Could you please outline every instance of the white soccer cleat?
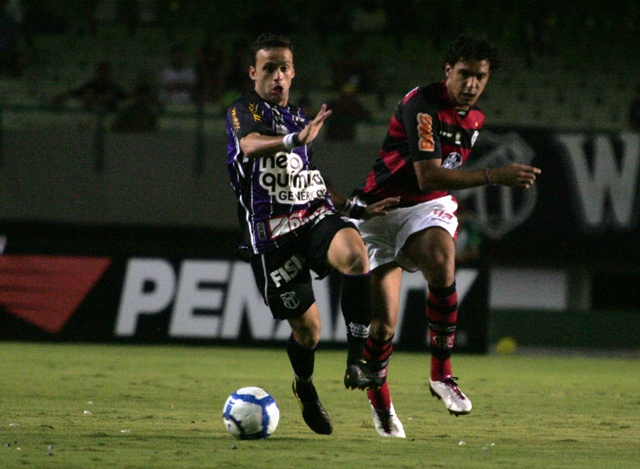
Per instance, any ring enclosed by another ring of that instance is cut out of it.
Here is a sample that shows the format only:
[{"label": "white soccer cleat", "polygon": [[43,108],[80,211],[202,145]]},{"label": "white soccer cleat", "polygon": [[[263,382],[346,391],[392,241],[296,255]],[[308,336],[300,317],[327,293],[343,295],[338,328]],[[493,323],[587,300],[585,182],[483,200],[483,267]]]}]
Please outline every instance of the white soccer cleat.
[{"label": "white soccer cleat", "polygon": [[406,438],[405,434],[402,423],[401,423],[396,414],[392,403],[389,411],[378,411],[371,405],[371,411],[376,429],[379,434],[384,437],[389,437]]},{"label": "white soccer cleat", "polygon": [[448,377],[441,381],[436,381],[430,380],[430,390],[432,395],[443,401],[450,413],[456,416],[468,414],[472,409],[472,404],[465,394],[460,391],[455,381],[458,378]]}]

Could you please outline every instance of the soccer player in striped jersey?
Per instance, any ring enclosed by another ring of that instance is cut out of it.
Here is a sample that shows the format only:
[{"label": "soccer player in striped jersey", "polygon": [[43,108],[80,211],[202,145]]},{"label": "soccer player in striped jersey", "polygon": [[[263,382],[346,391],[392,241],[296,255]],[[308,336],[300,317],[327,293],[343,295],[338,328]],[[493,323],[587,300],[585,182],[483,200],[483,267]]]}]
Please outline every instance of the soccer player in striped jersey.
[{"label": "soccer player in striped jersey", "polygon": [[[342,291],[341,304],[347,330],[348,358],[344,381],[345,387],[363,389],[379,387],[382,382],[378,373],[372,373],[363,357],[363,345],[368,336],[372,311],[370,271],[366,248],[354,225],[337,211],[321,174],[312,163],[312,144],[331,112],[325,104],[310,122],[299,108],[289,103],[289,90],[295,74],[292,47],[288,38],[266,33],[256,40],[251,49],[253,63],[248,73],[255,85],[254,90],[244,93],[233,102],[227,112],[228,149],[227,166],[232,186],[239,201],[240,222],[248,234],[252,268],[257,285],[274,318],[288,321],[293,331],[287,343],[287,352],[295,375],[293,390],[302,410],[304,420],[313,431],[320,434],[330,434],[333,428],[331,420],[320,402],[312,381],[316,348],[320,339],[320,316],[312,289],[311,270],[320,278],[327,276],[332,267],[342,274]],[[387,202],[371,205],[367,215],[384,215]]]},{"label": "soccer player in striped jersey", "polygon": [[392,117],[378,157],[363,186],[356,190],[347,204],[346,211],[351,218],[358,219],[366,206],[392,196],[400,196],[398,207],[389,211],[387,216],[356,222],[369,253],[372,272],[374,308],[370,334],[365,347],[365,357],[372,365],[376,364],[384,384],[379,388],[368,391],[374,423],[379,434],[385,436],[404,437],[405,433],[393,406],[386,378],[399,307],[400,284],[403,270],[414,271],[420,270],[428,284],[428,301],[426,311],[431,358],[430,375],[430,393],[444,402],[449,412],[457,416],[469,413],[472,408],[471,400],[459,389],[452,371],[451,357],[455,339],[458,305],[455,278],[455,237],[458,224],[456,216],[457,202],[447,191],[471,188],[491,184],[528,188],[540,172],[538,168],[516,163],[501,167],[467,171],[460,169],[468,158],[486,117],[476,104],[493,72],[500,67],[500,59],[496,50],[486,38],[463,35],[458,38],[445,57],[443,80],[411,90],[399,103]]}]

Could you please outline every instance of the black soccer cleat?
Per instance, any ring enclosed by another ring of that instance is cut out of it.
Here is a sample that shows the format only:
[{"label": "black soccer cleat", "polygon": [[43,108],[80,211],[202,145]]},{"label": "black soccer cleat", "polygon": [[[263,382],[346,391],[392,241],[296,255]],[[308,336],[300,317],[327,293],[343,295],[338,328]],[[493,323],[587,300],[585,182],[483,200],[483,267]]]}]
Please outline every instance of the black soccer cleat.
[{"label": "black soccer cleat", "polygon": [[381,387],[384,381],[384,379],[378,371],[373,371],[367,361],[361,358],[358,362],[348,365],[345,375],[344,380],[345,387],[348,389],[358,389],[362,390],[373,389],[377,389]]},{"label": "black soccer cleat", "polygon": [[301,408],[303,419],[310,429],[319,434],[328,435],[332,433],[333,429],[332,422],[328,414],[320,402],[315,387],[311,381],[306,382],[295,379],[292,384],[292,390]]}]

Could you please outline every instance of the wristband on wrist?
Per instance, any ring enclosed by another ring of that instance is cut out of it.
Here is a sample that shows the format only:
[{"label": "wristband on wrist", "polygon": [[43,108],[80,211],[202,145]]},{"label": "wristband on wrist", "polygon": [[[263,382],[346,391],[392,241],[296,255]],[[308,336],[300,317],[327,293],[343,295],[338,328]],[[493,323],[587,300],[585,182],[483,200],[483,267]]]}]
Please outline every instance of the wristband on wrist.
[{"label": "wristband on wrist", "polygon": [[290,133],[284,136],[283,139],[283,144],[285,148],[285,149],[290,150],[296,147],[301,146],[301,143],[298,137],[298,132],[294,132],[296,133]]},{"label": "wristband on wrist", "polygon": [[490,173],[490,168],[488,167],[486,167],[484,173],[485,177],[487,181],[488,185],[497,185],[493,183]]}]

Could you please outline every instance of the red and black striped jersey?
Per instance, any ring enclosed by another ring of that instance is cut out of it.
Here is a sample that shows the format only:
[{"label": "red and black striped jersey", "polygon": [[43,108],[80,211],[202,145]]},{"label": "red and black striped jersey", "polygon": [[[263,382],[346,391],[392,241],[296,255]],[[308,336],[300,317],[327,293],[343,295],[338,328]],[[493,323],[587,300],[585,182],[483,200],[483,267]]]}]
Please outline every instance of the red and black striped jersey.
[{"label": "red and black striped jersey", "polygon": [[399,102],[390,121],[387,133],[376,161],[363,186],[353,193],[368,204],[393,196],[401,196],[400,206],[410,206],[447,195],[446,191],[422,192],[419,187],[413,163],[424,159],[441,158],[443,168],[458,169],[467,159],[485,121],[485,114],[475,105],[462,115],[451,105],[445,83],[441,81],[413,89]]}]

